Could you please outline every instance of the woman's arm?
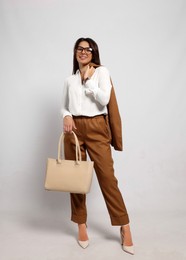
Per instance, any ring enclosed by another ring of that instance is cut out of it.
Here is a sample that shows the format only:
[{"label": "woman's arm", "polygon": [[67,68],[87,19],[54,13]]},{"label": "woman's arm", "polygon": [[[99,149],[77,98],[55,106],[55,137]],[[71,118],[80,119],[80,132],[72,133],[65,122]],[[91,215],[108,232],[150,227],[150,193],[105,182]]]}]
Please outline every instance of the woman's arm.
[{"label": "woman's arm", "polygon": [[72,116],[68,109],[69,100],[68,93],[68,85],[67,80],[65,80],[63,89],[62,98],[61,114],[61,115],[64,119],[65,116]]},{"label": "woman's arm", "polygon": [[74,129],[73,128],[77,129],[76,128],[74,121],[72,117],[72,114],[69,112],[68,107],[68,86],[67,79],[64,84],[62,99],[62,103],[61,114],[63,118],[63,126],[64,132],[70,132]]},{"label": "woman's arm", "polygon": [[110,97],[111,88],[111,84],[109,72],[106,67],[100,66],[102,67],[96,68],[99,69],[98,81],[98,85],[96,84],[94,80],[90,78],[85,82],[86,92],[88,94],[92,95],[101,105],[105,106],[108,104]]}]

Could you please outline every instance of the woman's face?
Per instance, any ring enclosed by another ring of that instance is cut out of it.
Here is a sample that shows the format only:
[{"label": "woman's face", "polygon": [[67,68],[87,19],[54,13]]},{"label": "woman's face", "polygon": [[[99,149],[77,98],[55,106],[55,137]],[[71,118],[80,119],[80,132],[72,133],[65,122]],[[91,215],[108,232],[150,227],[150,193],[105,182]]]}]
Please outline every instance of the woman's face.
[{"label": "woman's face", "polygon": [[82,66],[86,65],[90,63],[92,59],[92,49],[90,47],[88,42],[84,41],[83,41],[81,42],[80,42],[76,50],[76,58],[80,66]]}]

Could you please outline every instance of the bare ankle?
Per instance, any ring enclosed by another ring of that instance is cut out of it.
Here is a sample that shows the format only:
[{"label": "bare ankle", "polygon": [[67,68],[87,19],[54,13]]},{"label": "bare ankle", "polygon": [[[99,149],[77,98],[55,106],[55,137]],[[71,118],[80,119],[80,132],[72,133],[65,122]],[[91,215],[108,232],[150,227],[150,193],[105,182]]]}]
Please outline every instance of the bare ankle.
[{"label": "bare ankle", "polygon": [[79,228],[83,228],[87,227],[86,223],[80,223],[82,224],[78,224],[78,226]]}]

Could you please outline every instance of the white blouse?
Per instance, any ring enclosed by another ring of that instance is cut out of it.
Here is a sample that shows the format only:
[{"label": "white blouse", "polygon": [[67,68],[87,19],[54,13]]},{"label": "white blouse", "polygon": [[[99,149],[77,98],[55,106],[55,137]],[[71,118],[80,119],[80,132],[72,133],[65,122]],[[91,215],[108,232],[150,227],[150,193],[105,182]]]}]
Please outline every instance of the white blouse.
[{"label": "white blouse", "polygon": [[68,115],[73,116],[71,115],[78,116],[88,116],[90,117],[102,114],[107,114],[107,105],[109,101],[110,97],[111,86],[110,75],[108,69],[103,66],[99,66],[95,71],[91,78],[92,79],[87,80],[85,84],[82,83],[80,72],[79,70],[74,74],[69,77],[65,80],[63,91],[62,102],[61,115],[64,117]]}]

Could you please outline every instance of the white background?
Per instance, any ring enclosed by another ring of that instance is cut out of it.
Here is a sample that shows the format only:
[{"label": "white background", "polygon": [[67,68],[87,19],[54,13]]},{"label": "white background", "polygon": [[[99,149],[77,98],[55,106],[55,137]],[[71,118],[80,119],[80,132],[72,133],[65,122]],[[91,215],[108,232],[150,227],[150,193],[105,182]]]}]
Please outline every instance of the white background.
[{"label": "white background", "polygon": [[[47,157],[57,157],[57,145],[62,126],[60,115],[61,99],[64,79],[72,73],[72,51],[75,41],[80,37],[91,37],[97,42],[100,50],[101,61],[109,70],[114,83],[123,124],[124,152],[113,152],[116,175],[130,215],[133,228],[135,233],[135,222],[139,221],[140,215],[140,225],[145,226],[143,216],[148,214],[150,220],[153,215],[157,226],[161,215],[165,213],[177,216],[186,216],[186,205],[185,201],[186,191],[185,185],[186,177],[186,102],[185,98],[186,92],[186,2],[182,0],[129,0],[108,1],[62,0],[0,0],[0,116],[1,122],[0,133],[0,214],[13,216],[18,212],[27,212],[59,215],[68,223],[70,216],[69,194],[44,191],[44,181]],[[87,199],[87,204],[89,212],[89,221],[103,218],[109,225],[109,219],[103,199],[95,176],[92,187]]]}]

